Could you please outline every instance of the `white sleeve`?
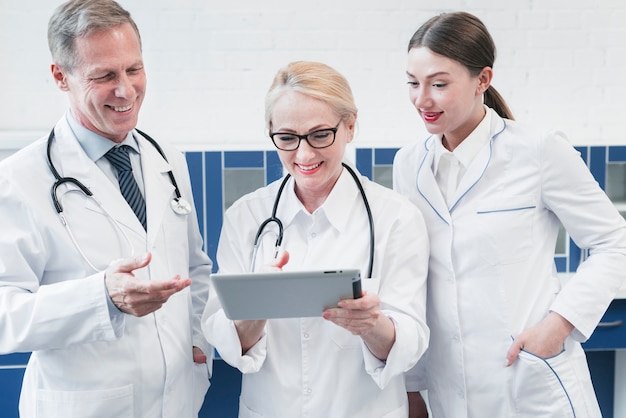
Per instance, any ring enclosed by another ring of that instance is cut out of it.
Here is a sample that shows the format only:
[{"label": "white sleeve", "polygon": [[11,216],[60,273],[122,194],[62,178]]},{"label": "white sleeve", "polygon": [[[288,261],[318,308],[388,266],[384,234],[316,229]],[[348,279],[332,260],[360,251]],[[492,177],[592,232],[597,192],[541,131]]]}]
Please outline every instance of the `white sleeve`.
[{"label": "white sleeve", "polygon": [[626,269],[626,222],[600,187],[577,152],[560,133],[551,133],[545,139],[540,153],[543,157],[542,168],[542,197],[546,205],[559,219],[573,240],[580,248],[589,249],[589,256],[578,268],[575,274],[558,295],[551,308],[576,326],[572,336],[582,342],[590,336],[621,285],[623,273]]}]

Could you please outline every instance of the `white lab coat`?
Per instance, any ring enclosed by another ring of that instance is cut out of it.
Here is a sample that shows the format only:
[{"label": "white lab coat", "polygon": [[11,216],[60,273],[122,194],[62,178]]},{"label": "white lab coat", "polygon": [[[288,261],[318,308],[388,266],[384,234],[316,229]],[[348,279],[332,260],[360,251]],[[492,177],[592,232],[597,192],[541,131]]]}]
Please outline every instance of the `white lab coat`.
[{"label": "white lab coat", "polygon": [[[174,191],[166,172],[173,169],[182,195],[191,202],[192,196],[187,167],[182,154],[164,146],[169,165],[140,134],[135,134],[140,150],[147,209],[147,234],[117,188],[82,150],[64,117],[56,126],[51,156],[61,176],[76,177],[89,188],[126,232],[138,257],[151,250],[153,256],[151,265],[134,273],[140,279],[167,280],[176,274],[193,279],[192,286],[171,297],[161,309],[141,318],[122,314],[113,322],[110,318],[102,273],[95,273],[77,252],[53,207],[50,190],[54,180],[46,159],[46,136],[0,163],[0,329],[0,353],[33,351],[25,373],[20,402],[21,418],[74,417],[195,417],[207,390],[212,350],[201,334],[199,321],[207,296],[211,261],[202,251],[195,210],[187,216],[175,214],[169,206]],[[70,186],[63,185],[58,188],[58,196],[72,230],[86,255],[100,269],[105,269],[112,260],[131,255],[131,250],[119,230],[96,204]],[[209,365],[194,365],[192,357],[192,345],[200,347],[209,358]]]},{"label": "white lab coat", "polygon": [[[289,417],[332,418],[405,418],[408,414],[408,405],[403,375],[425,351],[428,341],[428,330],[425,323],[426,280],[428,253],[427,233],[422,215],[407,199],[365,178],[361,180],[371,206],[376,239],[372,279],[366,279],[369,247],[369,225],[361,196],[350,174],[344,170],[324,204],[313,214],[309,214],[295,195],[292,179],[284,189],[277,213],[284,226],[283,249],[289,251],[290,258],[284,270],[361,269],[363,289],[379,293],[382,313],[395,321],[396,339],[385,363],[372,355],[360,337],[320,317],[279,319],[268,319],[263,338],[244,354],[233,322],[226,317],[213,291],[209,299],[203,320],[204,331],[223,359],[243,373],[239,418],[278,418]],[[280,181],[238,199],[226,212],[217,257],[221,272],[229,273],[249,271],[255,234],[259,226],[270,214]],[[271,224],[262,237],[256,261],[256,272],[272,261],[276,236],[273,232],[275,225]]]},{"label": "white lab coat", "polygon": [[[619,287],[626,267],[626,223],[592,177],[580,156],[560,133],[542,134],[510,120],[504,120],[492,111],[491,138],[472,161],[460,183],[453,202],[448,210],[433,174],[434,137],[401,149],[394,160],[394,188],[410,198],[422,211],[426,219],[431,245],[428,285],[428,323],[431,330],[431,343],[427,354],[414,370],[425,367],[429,401],[434,417],[570,417],[574,409],[578,418],[600,416],[581,343],[590,336]],[[504,368],[505,357],[513,337],[542,320],[551,311],[556,311],[576,326],[560,355],[544,360],[524,351],[512,367]],[[578,246],[590,249],[590,255],[562,290],[553,259],[560,221]],[[410,373],[407,378],[414,390],[425,389]]]}]

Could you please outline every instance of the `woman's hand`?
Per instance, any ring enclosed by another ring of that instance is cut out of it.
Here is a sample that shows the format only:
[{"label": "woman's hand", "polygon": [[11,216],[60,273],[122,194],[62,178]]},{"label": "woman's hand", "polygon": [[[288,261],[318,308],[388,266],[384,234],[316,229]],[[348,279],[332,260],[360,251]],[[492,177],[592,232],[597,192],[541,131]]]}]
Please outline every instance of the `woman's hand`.
[{"label": "woman's hand", "polygon": [[395,341],[395,326],[392,321],[380,311],[380,301],[378,295],[364,292],[362,297],[358,299],[345,299],[340,301],[337,308],[332,308],[328,309],[323,312],[323,317],[341,327],[362,338],[372,353],[378,358],[385,361]]},{"label": "woman's hand", "polygon": [[554,312],[550,312],[540,323],[520,333],[514,340],[507,353],[505,365],[508,367],[514,363],[522,349],[533,354],[545,359],[559,354],[563,349],[564,342],[574,328],[572,324],[560,315]]},{"label": "woman's hand", "polygon": [[286,250],[277,255],[277,258],[273,260],[270,264],[266,265],[261,268],[261,272],[282,271],[283,266],[289,261],[289,254]]},{"label": "woman's hand", "polygon": [[[238,334],[242,348],[242,354],[244,354],[261,339],[265,326],[267,320],[236,320],[234,324]],[[282,271],[282,267],[289,261],[289,253],[285,250],[271,263],[260,270],[264,272],[277,271]]]}]

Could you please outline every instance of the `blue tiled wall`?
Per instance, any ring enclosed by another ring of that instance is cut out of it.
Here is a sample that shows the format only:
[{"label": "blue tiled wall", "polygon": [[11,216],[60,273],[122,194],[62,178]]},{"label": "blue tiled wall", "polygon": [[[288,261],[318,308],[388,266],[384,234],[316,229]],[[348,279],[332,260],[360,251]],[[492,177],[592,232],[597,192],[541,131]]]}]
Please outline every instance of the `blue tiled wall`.
[{"label": "blue tiled wall", "polygon": [[196,207],[200,229],[203,235],[205,246],[205,250],[214,262],[214,272],[218,268],[215,257],[222,221],[224,206],[224,169],[241,168],[263,168],[265,173],[264,179],[266,185],[282,176],[282,167],[276,151],[209,151],[207,152],[186,152],[186,156],[191,177],[193,195]]},{"label": "blue tiled wall", "polygon": [[[210,152],[190,152],[186,154],[192,178],[192,185],[201,229],[204,235],[205,249],[214,261],[224,208],[223,173],[226,168],[260,168],[265,170],[265,184],[282,177],[282,168],[277,153],[273,151],[212,151]],[[590,147],[576,147],[601,187],[605,187],[607,162],[626,162],[626,146],[592,146]],[[359,171],[372,180],[375,168],[392,165],[397,148],[369,148],[356,150],[356,164]],[[574,272],[581,261],[581,251],[568,236],[564,253],[555,255],[556,270],[563,273]]]}]

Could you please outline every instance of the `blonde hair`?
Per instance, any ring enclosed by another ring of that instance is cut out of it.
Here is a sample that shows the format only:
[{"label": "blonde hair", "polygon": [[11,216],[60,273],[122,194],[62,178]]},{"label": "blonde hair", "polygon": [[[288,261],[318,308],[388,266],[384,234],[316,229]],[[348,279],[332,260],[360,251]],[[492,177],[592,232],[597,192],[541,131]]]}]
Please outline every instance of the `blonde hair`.
[{"label": "blonde hair", "polygon": [[271,124],[274,106],[277,100],[287,91],[295,91],[319,100],[327,104],[344,119],[356,118],[358,110],[355,104],[351,88],[346,78],[330,66],[319,62],[298,61],[290,63],[278,71],[270,87],[265,100],[265,116],[267,129],[271,129]]}]

